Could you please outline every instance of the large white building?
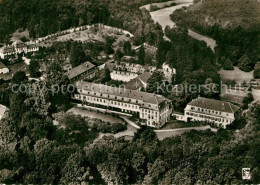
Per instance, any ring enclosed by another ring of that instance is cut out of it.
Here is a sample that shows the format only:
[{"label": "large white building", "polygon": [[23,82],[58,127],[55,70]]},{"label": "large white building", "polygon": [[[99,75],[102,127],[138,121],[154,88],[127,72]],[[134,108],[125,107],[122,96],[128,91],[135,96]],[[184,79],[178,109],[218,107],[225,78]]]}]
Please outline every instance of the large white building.
[{"label": "large white building", "polygon": [[118,71],[114,70],[114,71],[110,73],[110,76],[112,80],[122,81],[124,82],[128,82],[137,77],[139,76],[135,73],[128,72],[122,71]]},{"label": "large white building", "polygon": [[145,65],[145,66],[139,64],[124,62],[120,62],[120,63],[116,65],[116,70],[121,71],[125,71],[138,74],[141,74],[145,72],[154,72],[156,69],[156,67],[152,66]]},{"label": "large white building", "polygon": [[107,112],[112,113],[124,115],[133,116],[139,119],[142,124],[145,125],[158,128],[164,125],[170,118],[172,110],[172,106],[170,100],[162,96],[149,93],[126,89],[103,85],[104,84],[98,84],[79,81],[76,83],[77,91],[73,96],[74,101],[78,103],[82,104],[83,107],[104,110]]},{"label": "large white building", "polygon": [[199,121],[203,122],[212,123],[219,127],[227,128],[226,127],[226,126],[232,123],[236,118],[240,116],[241,110],[239,107],[228,102],[217,100],[200,97],[197,97],[199,98],[193,100],[186,106],[184,114],[186,122],[187,121]]},{"label": "large white building", "polygon": [[35,52],[39,51],[39,46],[37,46],[34,42],[26,43],[19,42],[19,43],[16,42],[14,43],[10,46],[5,46],[2,48],[1,57],[1,58],[5,58],[7,56],[18,54],[24,53],[28,53]]}]

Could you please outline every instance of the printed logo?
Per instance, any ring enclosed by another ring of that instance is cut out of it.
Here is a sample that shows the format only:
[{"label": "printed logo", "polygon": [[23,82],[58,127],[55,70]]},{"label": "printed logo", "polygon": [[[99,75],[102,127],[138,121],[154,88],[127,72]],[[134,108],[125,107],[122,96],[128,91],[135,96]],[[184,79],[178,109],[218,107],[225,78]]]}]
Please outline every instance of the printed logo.
[{"label": "printed logo", "polygon": [[242,179],[245,180],[250,180],[251,179],[250,168],[242,168]]}]

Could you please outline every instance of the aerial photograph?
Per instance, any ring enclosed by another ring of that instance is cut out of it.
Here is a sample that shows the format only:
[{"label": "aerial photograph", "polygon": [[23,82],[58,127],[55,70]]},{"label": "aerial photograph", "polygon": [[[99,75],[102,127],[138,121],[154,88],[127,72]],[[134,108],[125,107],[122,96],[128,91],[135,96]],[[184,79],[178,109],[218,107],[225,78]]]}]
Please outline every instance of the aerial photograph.
[{"label": "aerial photograph", "polygon": [[260,0],[0,0],[0,185],[17,184],[31,184],[108,185],[252,185],[260,184]]}]

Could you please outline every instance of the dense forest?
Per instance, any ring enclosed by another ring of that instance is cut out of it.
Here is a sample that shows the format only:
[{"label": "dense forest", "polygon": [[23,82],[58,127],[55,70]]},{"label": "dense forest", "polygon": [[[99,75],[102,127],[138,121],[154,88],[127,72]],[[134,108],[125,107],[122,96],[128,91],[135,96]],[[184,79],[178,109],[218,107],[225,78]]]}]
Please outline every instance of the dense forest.
[{"label": "dense forest", "polygon": [[[260,105],[258,101],[249,105],[249,109],[245,111],[244,116],[231,127],[226,130],[221,129],[216,133],[209,131],[194,131],[178,136],[159,141],[153,130],[148,128],[142,128],[136,133],[132,141],[107,137],[93,144],[93,140],[96,136],[96,132],[89,131],[88,123],[80,117],[69,117],[63,121],[66,125],[65,129],[58,128],[52,124],[51,113],[55,112],[52,108],[57,106],[49,95],[50,91],[48,84],[54,80],[62,84],[66,84],[66,80],[58,77],[39,84],[45,90],[41,93],[36,89],[32,93],[5,93],[5,99],[1,96],[0,104],[8,100],[10,110],[8,115],[0,124],[0,183],[35,183],[39,184],[78,183],[87,182],[97,184],[109,183],[118,184],[138,183],[149,184],[193,184],[197,183],[218,184],[233,184],[260,183],[259,168],[260,160],[259,156],[260,148],[259,134],[260,130]],[[8,92],[12,84],[18,84],[31,85],[25,78],[15,78],[11,84],[1,85],[1,90]],[[251,168],[252,177],[250,181],[241,180],[241,170],[244,166]],[[51,65],[47,68],[50,70],[49,77],[58,72],[59,67]]]},{"label": "dense forest", "polygon": [[179,25],[187,29],[192,29],[202,34],[207,35],[213,38],[217,41],[216,54],[219,63],[226,69],[232,69],[232,64],[237,66],[244,71],[251,71],[260,59],[260,2],[253,0],[215,0],[208,0],[204,1],[200,1],[193,5],[187,8],[175,11],[171,16],[171,19]]},{"label": "dense forest", "polygon": [[[150,21],[146,20],[148,14],[143,13],[140,14],[138,7],[149,2],[149,0],[144,1],[140,0],[134,2],[125,0],[121,1],[114,0],[110,1],[103,1],[87,0],[89,1],[80,0],[76,1],[72,0],[54,0],[56,1],[40,0],[35,1],[29,0],[3,0],[0,4],[0,24],[5,26],[0,26],[0,42],[8,42],[9,35],[18,29],[28,29],[31,38],[40,37],[70,28],[88,24],[98,23],[102,23],[126,29],[135,33],[142,33],[142,29],[147,30],[145,28],[146,24],[150,29]],[[158,0],[159,2],[163,0]]]},{"label": "dense forest", "polygon": [[[0,121],[0,183],[45,184],[78,184],[82,183],[97,184],[242,184],[260,183],[260,138],[260,102],[252,102],[245,110],[243,116],[225,130],[220,128],[216,133],[209,130],[203,131],[191,131],[179,136],[172,137],[159,141],[153,129],[142,127],[135,135],[133,140],[129,141],[122,138],[105,137],[97,142],[93,143],[97,136],[98,132],[108,132],[112,133],[126,129],[124,125],[116,124],[104,127],[78,116],[67,115],[59,121],[66,127],[60,128],[53,124],[55,114],[67,110],[70,106],[70,94],[52,94],[52,85],[66,86],[69,82],[67,77],[62,72],[62,63],[55,54],[59,53],[71,57],[72,66],[77,66],[86,59],[95,59],[101,51],[111,52],[111,42],[107,38],[105,43],[78,43],[70,41],[62,43],[54,43],[52,47],[46,48],[39,52],[33,59],[53,57],[54,61],[46,62],[47,81],[34,82],[29,80],[24,72],[17,72],[9,83],[0,80],[0,104],[6,105],[10,109],[6,118]],[[204,5],[200,2],[191,7],[191,11],[180,10],[172,15],[172,19],[179,24],[179,28],[166,28],[165,33],[170,41],[163,40],[163,33],[159,24],[154,23],[146,10],[138,10],[141,5],[150,3],[150,0],[123,1],[67,0],[23,0],[3,0],[0,6],[0,24],[5,26],[0,26],[0,42],[8,42],[9,35],[19,28],[28,29],[32,39],[72,27],[99,22],[128,30],[135,35],[133,43],[137,45],[145,41],[158,48],[156,55],[156,64],[159,69],[165,61],[177,70],[176,84],[197,84],[214,86],[220,83],[220,78],[217,72],[219,64],[223,65],[229,60],[231,64],[237,65],[244,69],[251,70],[259,59],[259,31],[256,23],[259,15],[254,14],[256,7],[249,1],[245,1],[249,6],[240,17],[255,16],[236,23],[239,27],[232,25],[225,27],[220,24],[206,25],[202,24],[203,7],[211,8],[210,12],[217,14],[214,10],[214,6],[218,7],[225,0],[206,0]],[[205,43],[188,37],[187,27],[215,38],[219,44],[215,55]],[[181,91],[179,95],[174,93],[165,95],[173,101],[174,106],[179,112],[193,98],[199,96],[199,91],[189,95]],[[130,42],[125,42],[122,50],[115,51],[115,55],[120,58],[124,55],[132,55]],[[252,180],[242,180],[242,168],[251,168]],[[138,54],[138,62],[145,64],[145,52],[142,47]],[[217,98],[218,94],[205,93],[202,89],[203,96]],[[153,79],[149,79],[149,83],[157,82],[161,77],[158,73]],[[32,74],[39,67],[36,63],[30,70]],[[23,85],[22,93],[16,89],[17,85]],[[238,7],[245,4],[238,0]],[[237,6],[232,15],[236,15]],[[149,91],[153,92],[153,88],[149,86]],[[226,15],[220,14],[223,19]],[[205,10],[204,14],[210,14]]]}]

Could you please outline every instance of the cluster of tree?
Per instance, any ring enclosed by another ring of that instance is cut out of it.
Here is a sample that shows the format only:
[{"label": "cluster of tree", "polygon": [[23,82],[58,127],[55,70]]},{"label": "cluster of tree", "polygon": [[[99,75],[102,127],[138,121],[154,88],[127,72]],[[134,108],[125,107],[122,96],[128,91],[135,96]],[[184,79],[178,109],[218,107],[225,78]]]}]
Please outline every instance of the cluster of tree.
[{"label": "cluster of tree", "polygon": [[259,28],[260,24],[259,19],[260,12],[258,7],[259,3],[256,1],[245,1],[241,0],[235,1],[231,0],[225,1],[211,0],[207,0],[193,5],[191,7],[175,11],[171,16],[171,19],[179,25],[187,29],[192,29],[200,33],[211,37],[215,39],[217,43],[216,52],[216,57],[218,61],[224,68],[229,70],[232,69],[230,62],[234,65],[238,65],[241,70],[248,71],[253,70],[254,66],[259,59],[260,47],[260,33]]},{"label": "cluster of tree", "polygon": [[[76,116],[63,118],[60,122],[65,125],[65,129],[54,127],[50,113],[54,113],[53,104],[49,91],[50,84],[65,84],[66,80],[59,76],[59,66],[55,63],[48,67],[48,79],[46,83],[38,84],[42,89],[32,89],[29,94],[27,91],[6,93],[10,110],[7,118],[1,121],[0,128],[0,183],[47,183],[51,184],[64,183],[104,183],[101,176],[106,183],[123,184],[176,184],[180,183],[184,184],[207,183],[216,184],[233,183],[237,184],[248,183],[256,183],[260,181],[259,164],[260,160],[259,156],[260,148],[259,141],[260,105],[258,101],[251,104],[242,121],[237,123],[242,129],[238,132],[234,132],[233,127],[229,130],[220,130],[216,133],[209,131],[194,131],[178,136],[159,141],[154,131],[148,128],[143,128],[137,132],[132,141],[110,137],[100,140],[96,143],[91,143],[96,136],[96,131],[90,131],[84,119]],[[252,177],[250,181],[241,180],[241,168],[246,166],[251,168]],[[30,82],[25,79],[18,82],[26,85]],[[11,84],[6,84],[4,89],[7,90]],[[244,130],[245,120],[247,124]],[[93,124],[93,128],[97,126]]]},{"label": "cluster of tree", "polygon": [[259,79],[260,77],[260,62],[257,62],[256,66],[255,64],[254,73],[254,78]]},{"label": "cluster of tree", "polygon": [[11,83],[5,83],[0,89],[0,103],[7,105],[10,109],[6,118],[1,120],[0,133],[0,182],[3,183],[48,183],[52,184],[69,182],[74,183],[89,182],[101,184],[102,181],[95,167],[91,167],[87,159],[81,146],[86,142],[92,142],[97,135],[96,131],[90,131],[84,119],[79,117],[67,118],[63,120],[64,128],[59,128],[53,125],[51,115],[57,111],[60,104],[69,102],[67,94],[58,91],[54,94],[53,85],[65,86],[67,82],[67,78],[62,76],[61,70],[58,61],[51,64],[47,69],[48,79],[44,82],[36,82],[34,83],[27,81],[26,75],[22,72],[17,72],[14,77]]},{"label": "cluster of tree", "polygon": [[[104,139],[95,144],[85,148],[86,154],[91,164],[96,165],[102,177],[107,183],[116,184],[187,184],[195,184],[199,183],[204,184],[230,184],[256,183],[260,181],[259,170],[259,158],[258,154],[260,150],[259,139],[257,136],[259,133],[259,121],[260,107],[259,102],[254,104],[250,107],[246,116],[247,128],[241,129],[239,133],[235,133],[234,130],[225,130],[221,129],[216,133],[209,131],[192,131],[179,136],[158,141],[156,134],[149,128],[139,130],[132,142],[119,139],[109,138]],[[242,180],[242,173],[241,169],[247,165],[251,170],[251,180]],[[245,122],[241,120],[241,125]]]},{"label": "cluster of tree", "polygon": [[29,70],[31,78],[32,77],[39,77],[41,75],[39,69],[40,69],[40,65],[38,60],[31,60],[29,66]]},{"label": "cluster of tree", "polygon": [[19,0],[17,1],[5,1],[1,2],[0,7],[0,24],[6,26],[0,28],[0,40],[3,41],[7,35],[12,33],[19,28],[28,29],[30,34],[32,38],[45,36],[53,33],[73,27],[76,27],[82,25],[97,23],[101,22],[107,24],[110,14],[107,8],[108,2],[104,1],[100,1],[98,2],[93,0],[87,1],[80,1],[76,2],[71,0],[65,2],[60,0],[56,1],[48,1],[42,0],[38,1],[26,0]]},{"label": "cluster of tree", "polygon": [[214,54],[211,49],[207,47],[206,43],[199,41],[187,36],[187,30],[180,28],[174,28],[166,27],[165,32],[167,36],[172,42],[166,41],[161,41],[158,46],[157,55],[156,57],[157,61],[157,67],[159,68],[162,66],[163,62],[167,62],[169,65],[177,70],[176,82],[177,84],[181,83],[186,82],[190,84],[204,84],[207,78],[212,79],[213,83],[219,84],[220,80],[220,76],[217,72],[216,58]]},{"label": "cluster of tree", "polygon": [[[102,23],[125,29],[136,35],[135,41],[136,45],[143,43],[145,40],[154,45],[163,34],[159,25],[154,25],[149,13],[147,10],[139,10],[139,7],[150,2],[149,0],[141,1],[143,0],[131,1],[124,0],[120,1],[99,1],[97,2],[93,0],[76,2],[71,0],[65,2],[60,0],[45,2],[45,0],[35,1],[29,0],[21,1],[23,0],[15,1],[3,1],[0,5],[0,21],[1,25],[7,25],[0,28],[0,41],[9,42],[9,34],[20,28],[29,30],[30,36],[33,38],[45,36],[60,31],[70,28],[88,24],[98,23]],[[160,2],[164,0],[157,0],[154,2]]]}]

